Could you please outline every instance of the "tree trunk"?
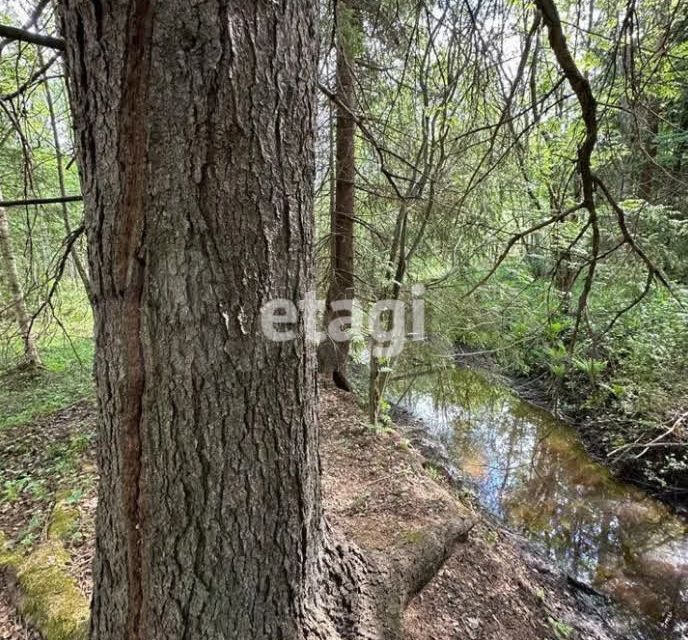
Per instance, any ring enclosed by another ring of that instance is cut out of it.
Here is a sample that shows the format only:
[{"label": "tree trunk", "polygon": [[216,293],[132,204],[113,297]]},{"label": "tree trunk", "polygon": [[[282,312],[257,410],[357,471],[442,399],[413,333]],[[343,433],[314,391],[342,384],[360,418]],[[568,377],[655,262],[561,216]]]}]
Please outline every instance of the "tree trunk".
[{"label": "tree trunk", "polygon": [[641,165],[638,191],[640,198],[650,203],[655,203],[655,178],[658,148],[657,141],[659,130],[659,113],[660,107],[659,102],[647,96],[644,103],[638,110],[642,112],[642,116],[638,116],[640,132],[639,137],[639,143],[641,147]]},{"label": "tree trunk", "polygon": [[[355,200],[355,137],[356,125],[353,113],[355,102],[353,66],[356,34],[358,30],[358,23],[350,0],[343,0],[337,3],[336,21],[337,32],[336,93],[337,98],[336,127],[336,172],[334,205],[331,214],[331,250],[330,281],[327,294],[325,319],[327,327],[340,316],[350,316],[350,311],[333,309],[333,303],[352,300],[354,296],[354,222]],[[345,379],[349,354],[350,340],[333,341],[326,337],[319,352],[319,367],[322,373],[335,373],[336,379]]]},{"label": "tree trunk", "polygon": [[[31,320],[27,310],[24,296],[18,274],[11,242],[9,223],[4,208],[0,207],[0,255],[2,259],[2,274],[7,284],[11,300],[12,309],[15,316],[23,344],[25,364],[32,367],[41,367],[41,361],[31,330]],[[3,196],[0,192],[0,201]]]},{"label": "tree trunk", "polygon": [[[43,84],[55,151],[56,164],[60,197],[65,198],[67,197],[65,182],[64,160],[57,123],[53,97],[50,87],[50,83],[47,79]],[[91,291],[88,273],[79,254],[76,242],[70,250],[70,257],[75,268],[81,280],[89,300],[91,300]],[[69,217],[69,208],[67,202],[64,201],[60,203],[63,222],[65,230],[68,236],[72,233],[72,229]],[[44,59],[41,52],[41,48],[37,48],[38,59],[40,64],[44,66]]]},{"label": "tree trunk", "polygon": [[312,234],[313,133],[316,44],[316,2],[207,2],[116,0],[108,3],[63,0],[62,17],[83,186],[95,316],[97,386],[101,416],[99,431],[100,478],[91,634],[97,640],[163,639],[398,638],[400,608],[434,563],[439,564],[466,529],[461,524],[445,528],[417,553],[404,553],[402,558],[422,558],[423,562],[379,562],[338,541],[323,523],[319,490],[313,354],[307,350],[302,319],[293,341],[274,343],[262,335],[260,308],[274,298],[300,299],[312,284]]}]

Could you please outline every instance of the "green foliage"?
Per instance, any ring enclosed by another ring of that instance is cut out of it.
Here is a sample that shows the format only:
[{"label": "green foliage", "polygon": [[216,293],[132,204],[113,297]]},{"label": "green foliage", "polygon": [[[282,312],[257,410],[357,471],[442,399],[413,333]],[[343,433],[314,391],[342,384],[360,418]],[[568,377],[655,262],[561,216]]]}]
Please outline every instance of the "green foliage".
[{"label": "green foliage", "polygon": [[549,617],[548,618],[548,622],[550,626],[554,632],[557,640],[567,640],[572,637],[574,632],[574,628],[567,624],[559,620]]},{"label": "green foliage", "polygon": [[86,398],[93,397],[92,363],[93,359],[92,323],[91,311],[80,284],[72,286],[64,286],[59,289],[59,304],[55,310],[60,319],[59,324],[47,318],[36,323],[37,345],[44,367],[36,370],[15,367],[22,354],[21,340],[14,336],[0,352],[0,405],[3,409],[0,415],[0,429],[25,423]]},{"label": "green foliage", "polygon": [[83,338],[72,340],[57,340],[41,349],[41,354],[45,368],[36,371],[26,370],[11,371],[3,373],[2,386],[0,386],[0,405],[3,409],[0,419],[0,429],[24,423],[50,413],[84,398],[93,397],[92,367],[93,345],[90,339]]}]

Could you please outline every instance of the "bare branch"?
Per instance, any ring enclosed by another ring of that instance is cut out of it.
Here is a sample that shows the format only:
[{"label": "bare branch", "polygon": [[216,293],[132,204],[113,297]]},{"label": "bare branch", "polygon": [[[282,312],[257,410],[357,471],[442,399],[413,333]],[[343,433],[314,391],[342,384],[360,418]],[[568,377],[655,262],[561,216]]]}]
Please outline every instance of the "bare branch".
[{"label": "bare branch", "polygon": [[30,77],[30,78],[14,91],[10,93],[0,96],[0,100],[5,101],[11,100],[21,95],[46,73],[59,57],[59,54],[56,54],[38,68]]},{"label": "bare branch", "polygon": [[0,35],[10,41],[20,41],[43,46],[60,51],[65,51],[65,46],[64,40],[55,37],[42,35],[34,33],[18,28],[5,25],[0,25]]},{"label": "bare branch", "polygon": [[489,272],[462,297],[468,297],[487,282],[506,258],[515,244],[527,236],[539,230],[552,224],[563,220],[584,207],[585,203],[580,203],[566,210],[534,225],[510,238],[506,246]]},{"label": "bare branch", "polygon": [[594,181],[603,192],[613,211],[615,212],[620,230],[625,241],[640,258],[644,262],[648,269],[665,287],[671,291],[671,286],[666,278],[640,246],[636,242],[627,226],[624,212],[618,204],[604,183],[598,177],[594,176]]},{"label": "bare branch", "polygon": [[[22,29],[27,30],[35,26],[42,14],[44,9],[50,2],[50,0],[40,0],[36,6],[28,19],[23,25]],[[4,38],[0,43],[0,53],[9,44],[15,40],[15,38]]]},{"label": "bare branch", "polygon": [[39,198],[15,200],[0,201],[0,207],[6,208],[11,207],[16,207],[37,205],[58,204],[62,203],[79,202],[83,201],[83,196],[79,195],[72,195],[72,196],[45,198]]}]

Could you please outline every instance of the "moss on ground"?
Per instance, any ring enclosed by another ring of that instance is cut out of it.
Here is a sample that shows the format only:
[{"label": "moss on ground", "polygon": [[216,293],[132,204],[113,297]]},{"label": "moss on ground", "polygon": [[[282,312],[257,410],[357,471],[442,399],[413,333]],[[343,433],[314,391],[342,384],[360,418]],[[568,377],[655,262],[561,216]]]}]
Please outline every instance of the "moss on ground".
[{"label": "moss on ground", "polygon": [[24,618],[39,631],[44,640],[84,640],[87,636],[89,612],[89,603],[68,571],[71,556],[62,544],[61,537],[71,530],[75,521],[73,509],[56,508],[50,528],[49,539],[24,557],[9,547],[6,536],[0,531],[0,569],[8,572],[15,582],[19,594],[18,609]]},{"label": "moss on ground", "polygon": [[36,547],[16,568],[17,581],[21,592],[20,611],[37,628],[45,640],[80,640],[87,637],[89,610],[89,603],[67,570],[70,556],[59,541],[50,540]]},{"label": "moss on ground", "polygon": [[65,498],[62,498],[57,501],[53,510],[50,523],[48,529],[48,539],[66,541],[71,537],[78,528],[80,514],[79,509]]}]

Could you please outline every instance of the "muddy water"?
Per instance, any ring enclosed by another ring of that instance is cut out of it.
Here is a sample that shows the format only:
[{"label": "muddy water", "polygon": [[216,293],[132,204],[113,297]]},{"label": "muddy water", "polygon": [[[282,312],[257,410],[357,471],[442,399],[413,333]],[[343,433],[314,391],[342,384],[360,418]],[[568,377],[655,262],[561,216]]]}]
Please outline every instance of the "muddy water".
[{"label": "muddy water", "polygon": [[403,382],[395,392],[404,395],[399,405],[421,419],[431,435],[443,442],[484,507],[511,528],[523,533],[554,563],[579,580],[607,594],[649,623],[650,631],[643,631],[645,638],[660,639],[688,638],[688,527],[684,521],[672,515],[666,507],[635,488],[616,481],[605,468],[591,459],[582,447],[574,430],[545,411],[518,400],[512,393],[469,370],[456,368],[444,373],[417,377],[410,386]]}]

